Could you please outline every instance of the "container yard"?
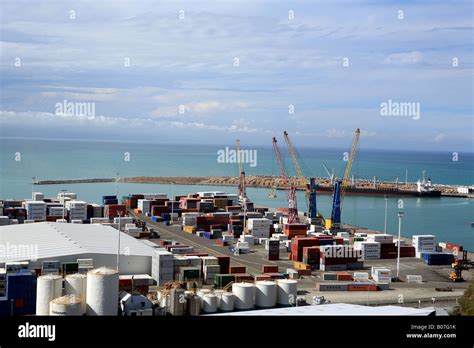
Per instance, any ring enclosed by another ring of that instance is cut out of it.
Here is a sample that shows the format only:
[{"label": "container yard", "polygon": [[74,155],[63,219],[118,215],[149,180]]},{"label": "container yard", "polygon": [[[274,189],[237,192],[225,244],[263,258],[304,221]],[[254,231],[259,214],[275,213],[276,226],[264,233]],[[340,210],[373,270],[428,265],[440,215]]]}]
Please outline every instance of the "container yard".
[{"label": "container yard", "polygon": [[100,205],[80,201],[74,193],[64,192],[53,198],[46,198],[34,191],[32,200],[3,200],[0,233],[2,240],[12,244],[36,243],[40,248],[37,254],[8,254],[0,262],[0,312],[2,316],[19,315],[87,316],[106,315],[147,316],[189,316],[234,313],[255,313],[293,307],[328,306],[332,303],[373,306],[383,312],[386,306],[420,309],[431,306],[434,298],[440,303],[454,304],[472,279],[470,253],[463,250],[462,246],[438,241],[435,234],[417,235],[410,239],[343,224],[336,227],[328,222],[310,218],[299,211],[292,217],[289,208],[273,209],[256,206],[247,199],[220,190],[170,197],[163,193],[132,194],[120,197],[112,195],[104,196]]}]

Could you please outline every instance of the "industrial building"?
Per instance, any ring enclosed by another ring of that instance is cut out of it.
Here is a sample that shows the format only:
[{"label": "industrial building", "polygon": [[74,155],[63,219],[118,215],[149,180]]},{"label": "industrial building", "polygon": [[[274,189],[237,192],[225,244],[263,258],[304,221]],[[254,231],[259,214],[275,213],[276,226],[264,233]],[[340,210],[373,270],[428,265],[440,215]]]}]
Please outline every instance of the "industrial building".
[{"label": "industrial building", "polygon": [[62,263],[71,262],[77,262],[77,259],[93,259],[93,268],[104,267],[117,268],[117,252],[120,232],[120,260],[119,269],[121,274],[151,274],[151,263],[153,252],[153,248],[130,236],[110,226],[97,224],[76,224],[49,222],[40,222],[32,224],[22,224],[3,226],[0,230],[0,243],[5,249],[0,256],[0,263],[28,260],[30,262],[29,269],[41,269],[43,261],[55,260]]}]

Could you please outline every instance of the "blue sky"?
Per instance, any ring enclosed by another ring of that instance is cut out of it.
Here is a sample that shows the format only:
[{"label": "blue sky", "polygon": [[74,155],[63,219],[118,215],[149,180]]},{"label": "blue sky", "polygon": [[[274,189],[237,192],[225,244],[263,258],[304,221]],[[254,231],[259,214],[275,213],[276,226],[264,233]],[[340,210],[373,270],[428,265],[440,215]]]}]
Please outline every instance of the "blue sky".
[{"label": "blue sky", "polygon": [[[238,137],[244,145],[270,145],[272,137],[288,130],[295,145],[321,147],[347,147],[356,128],[362,128],[360,147],[411,150],[473,151],[474,132],[473,103],[473,6],[471,1],[126,1],[22,1],[4,0],[1,4],[1,79],[0,136],[93,139],[175,143],[232,144]],[[419,103],[421,112],[418,120],[408,117],[384,117],[380,115],[380,103],[389,101]],[[57,114],[55,105],[64,101],[95,103],[95,118]],[[294,114],[289,113],[289,105],[294,105]],[[458,66],[452,66],[453,58],[457,58]],[[234,66],[235,57],[239,59],[239,66]],[[15,66],[18,57],[22,66]],[[124,66],[127,58],[131,66]]]}]

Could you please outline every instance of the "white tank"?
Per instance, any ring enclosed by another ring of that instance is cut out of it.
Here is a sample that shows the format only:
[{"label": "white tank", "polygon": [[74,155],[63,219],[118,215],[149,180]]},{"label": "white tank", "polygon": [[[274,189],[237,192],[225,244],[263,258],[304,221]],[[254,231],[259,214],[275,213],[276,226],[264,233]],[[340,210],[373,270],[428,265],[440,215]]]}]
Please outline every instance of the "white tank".
[{"label": "white tank", "polygon": [[232,285],[232,293],[235,295],[234,308],[240,310],[245,310],[252,309],[254,305],[255,289],[254,284],[241,282],[243,283],[237,283]]},{"label": "white tank", "polygon": [[79,316],[83,315],[83,311],[82,300],[81,298],[75,295],[67,295],[54,299],[50,303],[50,308],[49,315],[54,316]]},{"label": "white tank", "polygon": [[277,286],[275,282],[271,281],[257,281],[255,284],[255,304],[257,307],[266,308],[274,307],[277,302]]},{"label": "white tank", "polygon": [[217,296],[217,305],[219,308],[221,298],[223,293],[227,292],[226,291],[221,289],[217,289],[212,292],[212,293]]},{"label": "white tank", "polygon": [[217,296],[213,294],[205,294],[201,299],[202,308],[203,312],[208,313],[215,313],[217,310]]},{"label": "white tank", "polygon": [[221,298],[219,302],[219,309],[222,311],[232,311],[234,310],[234,306],[235,298],[234,294],[229,292],[226,292],[221,295]]},{"label": "white tank", "polygon": [[211,293],[211,290],[209,289],[200,289],[197,291],[197,295],[202,298],[205,295]]},{"label": "white tank", "polygon": [[285,306],[293,306],[296,304],[297,294],[297,281],[290,279],[281,279],[277,281],[277,301],[278,305]]},{"label": "white tank", "polygon": [[86,302],[87,280],[87,275],[78,273],[77,274],[73,274],[65,276],[65,282],[64,291],[65,295],[74,295],[78,297],[82,300],[83,313],[87,312],[86,311]]},{"label": "white tank", "polygon": [[87,296],[86,300],[87,306],[87,315],[118,315],[119,272],[114,269],[110,269],[105,267],[101,267],[90,271],[87,274],[87,291],[86,289]]},{"label": "white tank", "polygon": [[37,278],[37,290],[36,311],[36,315],[49,315],[49,304],[53,299],[58,298],[62,296],[62,277],[59,275],[48,274]]}]

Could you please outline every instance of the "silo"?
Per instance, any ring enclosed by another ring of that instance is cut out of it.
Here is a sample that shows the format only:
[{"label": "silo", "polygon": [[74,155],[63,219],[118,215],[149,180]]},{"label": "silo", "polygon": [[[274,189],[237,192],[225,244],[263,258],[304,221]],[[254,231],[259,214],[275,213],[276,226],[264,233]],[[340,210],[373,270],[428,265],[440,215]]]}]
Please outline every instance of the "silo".
[{"label": "silo", "polygon": [[197,316],[200,314],[201,308],[201,298],[197,295],[193,295],[192,297],[188,299],[188,303],[187,305],[189,309],[189,315],[192,316]]},{"label": "silo", "polygon": [[49,314],[52,316],[79,316],[83,315],[83,311],[82,300],[81,298],[75,295],[67,295],[54,299],[50,303],[50,307]]},{"label": "silo", "polygon": [[229,292],[226,292],[221,295],[221,298],[219,302],[219,309],[222,311],[226,311],[226,312],[235,310],[234,309],[234,304],[235,298],[234,294]]},{"label": "silo", "polygon": [[232,285],[232,293],[235,295],[234,308],[240,310],[245,310],[252,309],[254,305],[255,289],[254,284],[241,282],[243,283],[237,283]]},{"label": "silo", "polygon": [[205,294],[201,299],[202,308],[203,312],[208,313],[215,313],[217,310],[217,296],[213,294]]},{"label": "silo", "polygon": [[65,284],[64,291],[65,295],[74,295],[80,298],[82,303],[83,313],[87,312],[86,311],[86,302],[87,280],[87,275],[78,273],[76,274],[70,274],[65,277]]},{"label": "silo", "polygon": [[275,282],[271,281],[257,281],[255,284],[256,289],[255,290],[255,305],[260,308],[270,308],[275,306],[277,302],[277,286]]},{"label": "silo", "polygon": [[277,281],[277,301],[278,305],[283,306],[292,306],[296,305],[297,295],[297,281],[289,279],[281,279]]},{"label": "silo", "polygon": [[62,296],[62,277],[59,275],[48,274],[37,278],[37,290],[36,311],[36,315],[49,315],[49,304],[53,299],[58,298]]},{"label": "silo", "polygon": [[89,271],[87,274],[87,283],[86,292],[87,296],[86,300],[87,306],[87,315],[118,315],[118,309],[119,279],[119,274],[117,270],[103,267]]}]

